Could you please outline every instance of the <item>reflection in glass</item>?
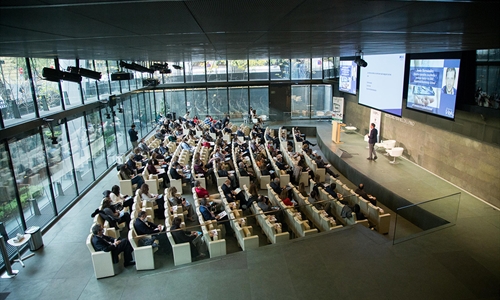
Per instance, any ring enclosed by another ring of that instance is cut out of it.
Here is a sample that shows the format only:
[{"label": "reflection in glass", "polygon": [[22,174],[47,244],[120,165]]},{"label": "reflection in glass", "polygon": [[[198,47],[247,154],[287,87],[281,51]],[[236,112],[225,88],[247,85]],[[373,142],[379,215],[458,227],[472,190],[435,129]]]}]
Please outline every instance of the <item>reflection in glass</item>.
[{"label": "reflection in glass", "polygon": [[42,116],[62,110],[61,101],[61,96],[59,90],[59,83],[45,80],[43,80],[42,71],[44,67],[51,68],[55,68],[55,63],[53,59],[47,59],[31,58],[30,61],[32,73],[33,81],[35,88],[35,92],[37,96],[38,109],[40,116]]},{"label": "reflection in glass", "polygon": [[312,63],[311,67],[312,79],[322,79],[322,58],[312,58]]},{"label": "reflection in glass", "polygon": [[100,72],[103,74],[102,78],[100,81],[96,81],[97,85],[98,85],[99,99],[102,100],[108,99],[111,94],[109,77],[105,75],[108,74],[107,66],[107,62],[104,60],[96,60],[94,61],[95,65],[95,71]]},{"label": "reflection in glass", "polygon": [[[126,142],[126,146],[124,151],[121,150],[120,144],[119,143],[120,153],[125,153],[127,149],[130,149],[132,145],[129,138],[128,131],[133,123],[132,107],[132,103],[133,101],[131,96],[130,95],[125,98],[125,99],[123,103],[123,107],[124,111],[123,115],[124,117],[124,125],[122,126],[123,130],[124,138]],[[138,129],[136,126],[136,131],[138,131]],[[135,96],[132,97],[135,98]],[[120,138],[119,141],[120,143]]]},{"label": "reflection in glass", "polygon": [[92,165],[90,153],[89,142],[87,136],[87,130],[84,117],[83,116],[67,122],[70,138],[70,143],[73,155],[72,157],[76,174],[77,184],[79,194],[83,191],[93,182],[94,178],[92,171]]},{"label": "reflection in glass", "polygon": [[248,79],[248,65],[247,60],[228,60],[228,80],[231,81],[247,81]]},{"label": "reflection in glass", "polygon": [[163,116],[165,116],[165,108],[166,102],[164,90],[156,90],[154,93],[155,105],[155,109],[156,115],[154,116],[156,120],[159,118],[157,118],[160,114]]},{"label": "reflection in glass", "polygon": [[37,133],[16,141],[9,143],[9,147],[12,155],[12,162],[23,213],[27,227],[36,225],[42,227],[48,223],[55,215],[53,204],[53,200],[51,195],[49,178],[47,172],[47,165],[43,143],[40,134]]},{"label": "reflection in glass", "polygon": [[205,62],[203,61],[196,61],[192,62],[185,62],[184,66],[185,66],[184,70],[185,72],[186,82],[205,82]]},{"label": "reflection in glass", "polygon": [[290,80],[290,60],[288,59],[271,59],[270,62],[270,72],[271,80]]},{"label": "reflection in glass", "polygon": [[[10,158],[3,142],[0,146],[0,222],[2,222],[5,229],[10,238],[19,233],[23,233],[15,191],[14,178],[13,173],[9,166],[8,162]],[[20,174],[19,190],[23,191],[22,198],[24,201],[23,207],[29,205],[26,200],[27,199],[26,195],[29,189],[27,186],[23,186],[23,182],[22,178],[25,174],[25,170],[22,171],[18,169],[19,176]],[[0,255],[0,264],[3,264],[3,260]]]},{"label": "reflection in glass", "polygon": [[[82,104],[80,86],[77,82],[65,81],[61,81],[61,85],[63,93],[63,100],[65,105],[65,109],[67,109]],[[66,60],[60,59],[59,62],[60,68],[64,71],[68,71],[68,67],[76,67],[76,60]],[[87,80],[89,79],[85,77],[82,77],[82,87],[84,84],[84,79]]]},{"label": "reflection in glass", "polygon": [[249,110],[248,91],[248,87],[229,87],[229,107],[230,115],[231,119],[240,121],[247,117]]},{"label": "reflection in glass", "polygon": [[208,112],[213,118],[218,119],[223,119],[228,112],[228,101],[227,88],[209,88],[208,91]]},{"label": "reflection in glass", "polygon": [[[82,77],[82,80],[81,85],[83,90],[83,94],[84,102],[87,103],[94,102],[98,100],[97,95],[97,81],[93,79]],[[79,67],[91,70],[95,70],[93,60],[79,60]],[[100,75],[102,75],[102,81],[105,77],[106,75],[105,73]]]},{"label": "reflection in glass", "polygon": [[26,65],[26,59],[24,58],[0,57],[0,107],[5,126],[7,127],[27,120],[35,118],[34,106],[32,92],[29,79],[29,76]]},{"label": "reflection in glass", "polygon": [[301,118],[310,118],[310,85],[291,85],[291,115],[292,119]]},{"label": "reflection in glass", "polygon": [[[100,117],[99,110],[95,110],[90,113],[86,116],[87,122],[87,132],[89,137],[90,143],[90,149],[92,156],[92,161],[96,178],[102,174],[107,168],[107,163],[105,149],[104,137],[101,124],[103,124]],[[104,108],[102,108],[104,121],[112,121],[114,117],[112,113],[106,114]]]},{"label": "reflection in glass", "polygon": [[306,80],[311,78],[311,60],[306,58],[302,59],[292,59],[291,62],[291,67],[292,65],[291,72],[292,76],[291,77],[292,80]]},{"label": "reflection in glass", "polygon": [[143,93],[145,98],[146,108],[146,132],[144,136],[146,136],[153,128],[153,124],[155,119],[154,116],[155,108],[154,97],[153,92],[145,91]]},{"label": "reflection in glass", "polygon": [[[189,110],[191,115],[196,115],[200,117],[206,115],[208,110],[207,108],[206,89],[202,88],[203,89],[186,89],[186,98],[187,110]],[[182,111],[177,111],[177,117],[181,116],[186,113]]]},{"label": "reflection in glass", "polygon": [[[124,154],[128,148],[127,143],[128,139],[128,135],[126,127],[125,115],[126,115],[128,110],[130,110],[130,102],[127,97],[126,101],[124,100],[120,105],[122,109],[122,112],[117,112],[114,120],[114,124],[116,129],[116,137],[118,145],[118,154]],[[110,129],[105,128],[105,132]],[[125,108],[128,106],[128,109]]]},{"label": "reflection in glass", "polygon": [[327,118],[331,117],[331,115],[333,108],[333,102],[332,85],[312,85],[311,90],[311,118]]},{"label": "reflection in glass", "polygon": [[[184,66],[183,62],[168,62],[169,68],[172,72],[169,74],[162,74],[163,79],[163,83],[183,83],[184,81]],[[180,69],[173,67],[174,65],[179,67],[182,69]]]},{"label": "reflection in glass", "polygon": [[269,90],[268,86],[257,86],[253,87],[250,87],[250,106],[255,110],[256,110],[257,115],[261,116],[265,115],[264,119],[269,119]]},{"label": "reflection in glass", "polygon": [[[104,145],[106,149],[107,161],[109,167],[116,162],[116,157],[118,153],[114,126],[116,124],[120,124],[121,121],[119,117],[123,113],[119,113],[116,109],[114,115],[112,113],[109,119],[107,118],[106,111],[103,107],[101,110],[101,116],[103,116],[102,126],[103,130],[104,141]],[[96,171],[96,174],[100,173]]]},{"label": "reflection in glass", "polygon": [[[111,94],[114,95],[119,95],[121,92],[121,88],[120,86],[122,81],[111,81],[111,74],[118,72],[120,70],[118,66],[118,62],[116,61],[107,61],[108,65],[109,73],[107,74],[102,73],[103,78],[105,77],[109,80],[111,88]],[[124,83],[128,86],[127,82]]]},{"label": "reflection in glass", "polygon": [[138,110],[134,111],[134,117],[136,122],[139,122],[140,126],[136,123],[135,124],[140,128],[136,128],[139,133],[139,137],[143,137],[147,135],[148,130],[147,129],[147,125],[148,121],[147,114],[146,110],[145,97],[143,92],[141,92],[136,94],[135,101],[137,102],[138,106]]},{"label": "reflection in glass", "polygon": [[207,76],[207,80],[208,82],[221,81],[227,81],[227,71],[226,66],[227,68],[226,60],[211,60],[206,62]]},{"label": "reflection in glass", "polygon": [[56,206],[59,212],[61,211],[77,197],[77,191],[75,181],[73,174],[73,168],[69,144],[67,140],[67,136],[65,126],[58,125],[53,127],[54,135],[57,139],[58,144],[53,144],[51,138],[52,134],[49,128],[43,128],[43,137],[47,155],[47,159],[49,166],[49,170],[53,186],[54,194],[56,198]]},{"label": "reflection in glass", "polygon": [[265,59],[256,59],[254,60],[249,60],[249,74],[250,80],[269,80],[269,60]]},{"label": "reflection in glass", "polygon": [[[174,90],[167,90],[165,91],[166,97],[166,109],[167,113],[175,113],[180,116],[184,115],[187,110],[185,90],[183,89],[178,89]],[[191,115],[193,116],[196,114],[192,113]]]}]

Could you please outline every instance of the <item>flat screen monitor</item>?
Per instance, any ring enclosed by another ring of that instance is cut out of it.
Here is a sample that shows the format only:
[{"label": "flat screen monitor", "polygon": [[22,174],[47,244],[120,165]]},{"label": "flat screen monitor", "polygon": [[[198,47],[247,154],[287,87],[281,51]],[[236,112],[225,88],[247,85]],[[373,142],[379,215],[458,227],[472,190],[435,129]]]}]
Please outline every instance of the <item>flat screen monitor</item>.
[{"label": "flat screen monitor", "polygon": [[356,95],[357,85],[357,65],[352,60],[346,61],[340,60],[339,83],[339,91],[348,93]]},{"label": "flat screen monitor", "polygon": [[454,119],[456,100],[458,79],[460,64],[460,59],[410,59],[408,85],[407,108],[421,111],[447,118]]},{"label": "flat screen monitor", "polygon": [[402,106],[405,65],[405,54],[389,54],[385,55],[366,55],[362,58],[367,62],[368,66],[360,69],[359,104],[363,105],[391,114],[398,116],[402,116]]}]

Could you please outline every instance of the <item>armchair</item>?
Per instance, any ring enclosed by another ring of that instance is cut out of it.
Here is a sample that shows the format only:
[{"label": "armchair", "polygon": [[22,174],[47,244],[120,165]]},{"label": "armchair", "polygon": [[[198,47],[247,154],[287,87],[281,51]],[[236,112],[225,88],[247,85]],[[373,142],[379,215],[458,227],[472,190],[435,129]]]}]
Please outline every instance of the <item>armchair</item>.
[{"label": "armchair", "polygon": [[402,156],[404,149],[405,148],[400,147],[396,147],[389,150],[387,150],[387,152],[390,156],[394,158],[393,161],[390,161],[391,164],[397,164],[396,159],[396,157],[398,157]]}]

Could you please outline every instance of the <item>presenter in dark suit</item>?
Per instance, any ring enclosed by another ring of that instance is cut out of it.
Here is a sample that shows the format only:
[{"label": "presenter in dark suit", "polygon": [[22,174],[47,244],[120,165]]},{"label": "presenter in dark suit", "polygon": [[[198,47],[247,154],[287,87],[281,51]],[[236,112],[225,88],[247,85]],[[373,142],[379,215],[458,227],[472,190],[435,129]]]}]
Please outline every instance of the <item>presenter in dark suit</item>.
[{"label": "presenter in dark suit", "polygon": [[118,256],[122,251],[124,254],[124,266],[134,265],[135,263],[132,256],[133,248],[130,244],[128,240],[115,239],[111,237],[107,236],[103,234],[103,228],[98,224],[92,227],[93,236],[91,241],[94,248],[97,251],[111,252],[112,254],[113,263],[117,263],[119,260]]},{"label": "presenter in dark suit", "polygon": [[374,160],[374,162],[377,158],[377,156],[374,150],[374,146],[377,141],[378,132],[376,128],[374,123],[371,123],[370,128],[370,132],[368,136],[369,150],[369,157],[366,159],[370,160]]}]

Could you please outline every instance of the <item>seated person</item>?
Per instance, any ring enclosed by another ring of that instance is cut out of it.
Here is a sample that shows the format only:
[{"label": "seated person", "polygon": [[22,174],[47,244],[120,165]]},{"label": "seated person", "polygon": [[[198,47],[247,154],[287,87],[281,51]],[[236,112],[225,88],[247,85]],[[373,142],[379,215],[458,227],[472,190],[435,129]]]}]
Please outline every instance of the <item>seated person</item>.
[{"label": "seated person", "polygon": [[182,168],[178,162],[177,161],[172,163],[172,167],[170,169],[169,173],[172,179],[177,180],[177,179],[181,179],[184,183],[189,181],[186,177],[182,170]]},{"label": "seated person", "polygon": [[202,198],[201,200],[200,198],[200,207],[199,209],[205,221],[213,220],[217,220],[218,225],[219,224],[223,224],[225,229],[225,233],[229,233],[232,232],[231,224],[230,224],[228,216],[226,215],[222,217],[218,214],[216,215],[213,210],[214,207],[209,204],[206,198]]},{"label": "seated person", "polygon": [[339,177],[339,174],[336,174],[330,169],[331,165],[329,164],[325,164],[325,163],[320,155],[316,155],[315,159],[313,160],[315,161],[318,168],[325,168],[326,171],[329,175],[334,177],[335,178]]},{"label": "seated person", "polygon": [[171,247],[167,237],[164,231],[164,225],[157,225],[151,222],[147,221],[147,215],[146,211],[139,211],[138,216],[133,225],[136,232],[138,236],[146,235],[150,235],[154,239],[159,239],[159,248],[165,253],[171,253]]},{"label": "seated person", "polygon": [[331,207],[331,203],[322,201],[320,198],[319,194],[315,193],[317,192],[313,190],[308,198],[308,200],[316,209],[321,210],[325,210],[326,213],[331,217],[333,217],[330,207]]},{"label": "seated person", "polygon": [[137,184],[137,188],[139,188],[144,184],[144,180],[141,175],[136,175],[129,169],[127,164],[123,164],[121,168],[120,169],[120,175],[123,181],[129,179],[133,185],[136,184]]},{"label": "seated person", "polygon": [[366,193],[366,192],[364,189],[364,184],[362,183],[360,183],[358,187],[359,188],[355,190],[355,193],[371,203],[372,205],[376,206],[376,197]]},{"label": "seated person", "polygon": [[138,163],[139,163],[143,166],[145,166],[147,161],[141,154],[141,149],[138,147],[136,147],[133,152],[134,152],[133,156],[133,160]]},{"label": "seated person", "polygon": [[257,202],[259,197],[257,186],[253,181],[251,184],[250,182],[250,186],[248,190],[249,195],[250,195],[247,201],[247,206],[249,207],[251,206],[253,202]]},{"label": "seated person", "polygon": [[151,152],[151,150],[147,145],[143,137],[142,139],[141,137],[140,142],[138,145],[139,150],[140,149],[143,154],[150,154]]},{"label": "seated person", "polygon": [[355,213],[357,221],[358,220],[365,220],[366,218],[362,212],[361,213],[360,206],[357,204],[355,204],[353,208],[353,212]]},{"label": "seated person", "polygon": [[118,185],[114,185],[111,190],[111,194],[110,192],[109,196],[111,199],[113,204],[122,203],[120,204],[124,207],[128,207],[130,213],[132,210],[133,202],[133,198],[128,195],[124,195],[120,193],[120,188]]},{"label": "seated person", "polygon": [[279,197],[286,206],[293,206],[297,205],[297,201],[296,203],[295,200],[290,199],[288,191],[288,188],[284,188],[279,196]]},{"label": "seated person", "polygon": [[245,163],[241,161],[238,166],[239,166],[239,170],[240,176],[246,176],[250,177],[250,181],[254,182],[256,178],[254,173],[251,171],[247,170]]},{"label": "seated person", "polygon": [[204,244],[202,239],[202,235],[195,231],[185,231],[181,229],[182,218],[176,216],[173,220],[172,225],[170,231],[174,240],[177,244],[184,243],[189,243],[191,251],[191,257],[197,259],[206,257],[204,250]]},{"label": "seated person", "polygon": [[103,234],[103,228],[98,223],[92,227],[92,232],[93,234],[91,242],[95,250],[97,251],[112,252],[112,257],[113,263],[119,263],[119,254],[123,252],[124,254],[124,266],[136,265],[134,260],[133,262],[132,252],[134,251],[128,240],[124,239],[115,239],[111,237],[107,236]]},{"label": "seated person", "polygon": [[122,210],[123,207],[120,203],[117,207],[117,205],[113,205],[110,197],[111,191],[108,190],[104,192],[104,198],[102,201],[102,209],[106,215],[112,219],[117,223],[115,224],[124,223],[124,222],[128,225],[131,219],[130,214]]},{"label": "seated person", "polygon": [[220,195],[219,193],[210,195],[208,191],[204,188],[201,186],[201,182],[197,180],[196,180],[194,184],[195,186],[195,190],[197,197],[201,199],[204,198],[208,200],[208,202],[214,202],[220,205],[222,202],[221,198],[220,200]]},{"label": "seated person", "polygon": [[247,208],[247,202],[244,194],[242,190],[236,191],[237,190],[231,188],[231,181],[227,178],[223,184],[222,184],[221,188],[228,202],[233,202],[237,200],[239,200],[240,204],[240,206],[243,210]]},{"label": "seated person", "polygon": [[141,186],[139,194],[140,194],[141,198],[143,201],[147,201],[149,203],[154,207],[155,205],[159,206],[155,210],[155,218],[161,219],[165,219],[164,210],[165,212],[165,207],[163,195],[159,194],[153,194],[149,193],[149,185],[145,183]]},{"label": "seated person", "polygon": [[129,158],[126,163],[126,164],[131,171],[135,174],[139,174],[142,173],[143,169],[143,167],[138,167],[135,160],[134,161],[135,154],[131,154],[130,153]]},{"label": "seated person", "polygon": [[274,178],[274,179],[270,184],[270,186],[275,193],[279,196],[281,194],[282,188],[280,186],[280,179],[278,178]]},{"label": "seated person", "polygon": [[163,188],[166,188],[167,184],[169,181],[169,180],[168,176],[164,170],[165,169],[157,169],[154,164],[154,160],[152,159],[151,158],[148,162],[146,167],[149,174],[152,175],[157,175],[159,179],[160,178],[163,179],[163,184],[162,182]]}]

